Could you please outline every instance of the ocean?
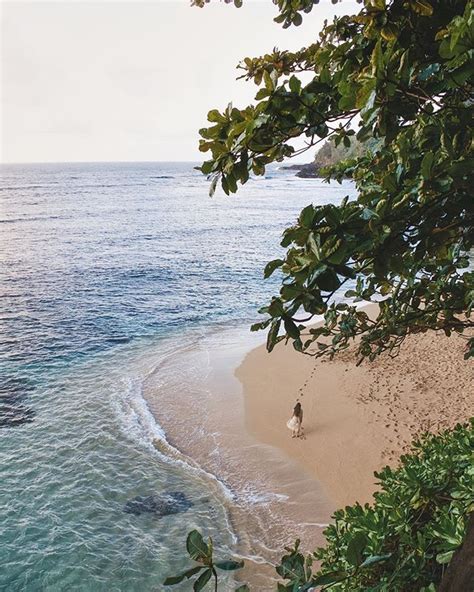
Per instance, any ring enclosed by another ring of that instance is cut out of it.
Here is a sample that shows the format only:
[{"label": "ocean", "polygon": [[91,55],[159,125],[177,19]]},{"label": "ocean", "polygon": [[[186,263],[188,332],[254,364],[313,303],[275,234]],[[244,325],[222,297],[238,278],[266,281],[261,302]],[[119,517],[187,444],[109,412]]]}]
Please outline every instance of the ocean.
[{"label": "ocean", "polygon": [[[163,579],[187,566],[184,543],[187,532],[193,527],[212,537],[224,556],[238,553],[239,534],[229,518],[234,492],[221,480],[175,450],[143,398],[143,384],[152,377],[163,386],[178,375],[179,364],[167,364],[167,359],[187,363],[189,348],[217,334],[247,341],[250,323],[260,319],[257,310],[278,290],[278,276],[263,281],[264,263],[281,255],[281,231],[295,220],[301,208],[309,204],[336,203],[354,191],[350,182],[328,185],[319,180],[298,179],[293,172],[270,167],[265,178],[252,179],[236,196],[208,196],[208,182],[188,163],[77,163],[1,165],[0,373],[0,590],[10,592],[111,591],[144,592],[162,589]],[[180,512],[166,513],[156,508],[156,499],[173,499]],[[201,361],[199,381],[206,380]]]}]

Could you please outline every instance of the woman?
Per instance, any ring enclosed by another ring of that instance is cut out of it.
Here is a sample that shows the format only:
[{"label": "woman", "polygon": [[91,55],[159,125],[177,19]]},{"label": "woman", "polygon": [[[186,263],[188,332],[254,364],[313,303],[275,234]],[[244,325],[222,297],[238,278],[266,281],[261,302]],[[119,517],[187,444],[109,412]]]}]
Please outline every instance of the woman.
[{"label": "woman", "polygon": [[287,423],[287,427],[292,431],[292,436],[293,438],[302,436],[302,429],[303,412],[302,407],[300,402],[297,402],[293,410],[293,415]]}]

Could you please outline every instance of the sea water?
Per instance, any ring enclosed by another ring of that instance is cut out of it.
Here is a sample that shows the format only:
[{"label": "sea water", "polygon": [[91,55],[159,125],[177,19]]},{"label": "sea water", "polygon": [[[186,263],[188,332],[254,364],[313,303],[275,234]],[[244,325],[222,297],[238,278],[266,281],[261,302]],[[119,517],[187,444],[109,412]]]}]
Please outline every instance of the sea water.
[{"label": "sea water", "polygon": [[[337,203],[354,190],[349,182],[329,186],[318,180],[297,179],[292,172],[270,168],[265,178],[252,179],[237,196],[208,198],[208,182],[188,163],[3,164],[1,167],[0,216],[1,244],[0,297],[0,590],[10,592],[109,591],[143,592],[162,589],[162,580],[187,566],[183,544],[188,531],[195,527],[212,536],[224,556],[235,553],[237,536],[227,514],[233,493],[214,475],[206,473],[166,442],[166,435],[151,415],[141,391],[145,380],[168,367],[164,362],[223,326],[247,333],[250,322],[260,319],[256,311],[278,290],[278,277],[264,281],[261,273],[266,262],[282,255],[281,233],[307,204]],[[155,512],[127,513],[127,501],[178,492],[193,504],[182,512],[163,516]]]}]

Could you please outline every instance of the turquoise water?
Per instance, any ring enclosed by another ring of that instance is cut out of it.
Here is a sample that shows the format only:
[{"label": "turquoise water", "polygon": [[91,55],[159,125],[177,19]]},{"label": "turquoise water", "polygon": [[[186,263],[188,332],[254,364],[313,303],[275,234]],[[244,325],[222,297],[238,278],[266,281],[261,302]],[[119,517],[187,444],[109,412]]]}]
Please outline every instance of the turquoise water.
[{"label": "turquoise water", "polygon": [[[168,356],[177,356],[183,344],[198,343],[203,335],[225,324],[246,330],[258,307],[265,303],[277,285],[261,280],[263,263],[279,255],[280,232],[307,203],[337,202],[353,190],[350,185],[329,187],[318,181],[297,180],[291,173],[274,170],[264,179],[252,181],[237,198],[207,198],[207,182],[187,163],[120,163],[108,164],[3,165],[0,225],[2,230],[0,392],[0,590],[38,592],[70,590],[144,591],[161,589],[162,578],[183,568],[183,543],[188,529],[196,527],[213,536],[224,552],[235,552],[238,533],[232,532],[227,509],[233,494],[213,476],[164,449],[158,452],[151,443],[155,437],[165,442],[167,437],[153,419],[141,395],[142,383]],[[125,504],[137,496],[157,495],[181,491],[192,504],[187,511],[160,517],[152,513],[125,513]]]}]

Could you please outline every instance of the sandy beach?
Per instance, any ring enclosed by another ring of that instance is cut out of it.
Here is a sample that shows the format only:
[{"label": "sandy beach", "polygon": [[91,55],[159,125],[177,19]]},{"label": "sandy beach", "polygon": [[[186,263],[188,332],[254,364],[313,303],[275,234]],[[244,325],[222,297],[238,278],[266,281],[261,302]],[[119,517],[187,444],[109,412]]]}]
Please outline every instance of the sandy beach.
[{"label": "sandy beach", "polygon": [[[451,426],[474,415],[474,369],[472,363],[463,360],[463,339],[436,334],[416,335],[407,339],[398,357],[383,356],[375,362],[357,366],[353,354],[348,352],[331,361],[316,360],[280,343],[270,355],[261,343],[263,334],[249,334],[241,329],[218,330],[200,336],[168,358],[145,382],[143,394],[151,411],[166,433],[166,440],[155,440],[155,447],[202,473],[202,477],[228,509],[229,526],[236,535],[238,552],[247,565],[239,577],[262,589],[269,589],[275,582],[275,567],[285,546],[301,538],[304,551],[310,551],[324,544],[323,531],[335,509],[348,504],[370,502],[377,485],[373,472],[388,464],[394,465],[417,433]],[[304,439],[292,439],[286,424],[298,397],[304,408]]]},{"label": "sandy beach", "polygon": [[[386,355],[371,363],[367,361],[357,367],[354,354],[348,351],[331,362],[296,353],[291,345],[279,344],[270,355],[263,345],[249,353],[236,373],[243,386],[245,405],[246,426],[251,434],[260,441],[277,447],[310,471],[324,487],[335,508],[356,502],[369,502],[378,485],[373,473],[388,464],[394,465],[416,435],[427,430],[434,431],[454,425],[474,415],[474,364],[463,359],[464,340],[457,336],[431,333],[408,336],[397,358]],[[304,409],[304,439],[293,439],[285,425],[298,398]]]}]

